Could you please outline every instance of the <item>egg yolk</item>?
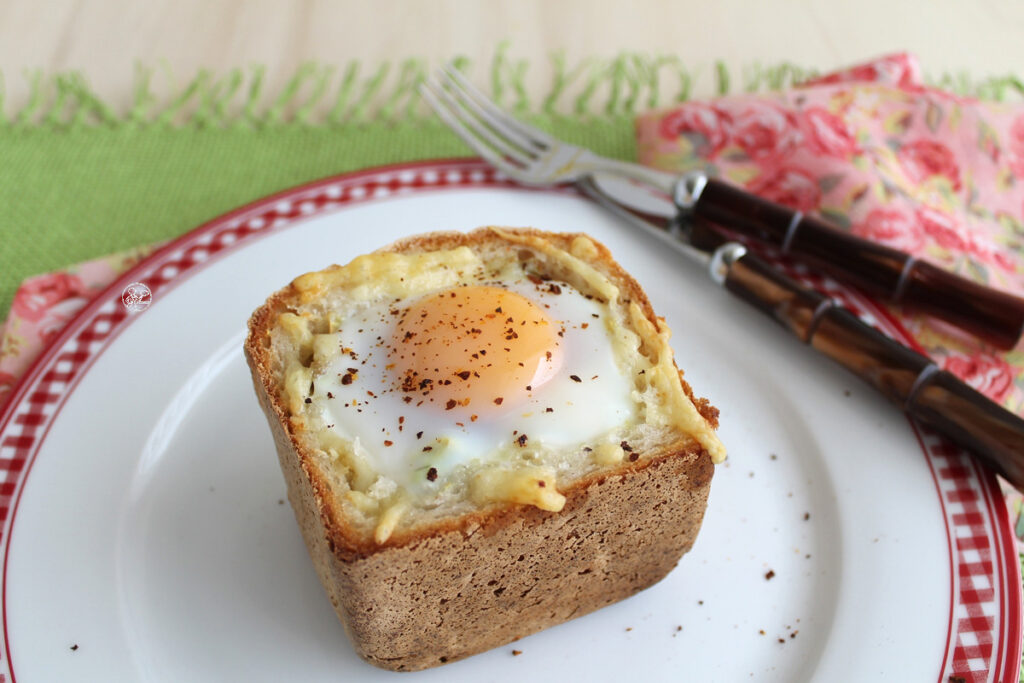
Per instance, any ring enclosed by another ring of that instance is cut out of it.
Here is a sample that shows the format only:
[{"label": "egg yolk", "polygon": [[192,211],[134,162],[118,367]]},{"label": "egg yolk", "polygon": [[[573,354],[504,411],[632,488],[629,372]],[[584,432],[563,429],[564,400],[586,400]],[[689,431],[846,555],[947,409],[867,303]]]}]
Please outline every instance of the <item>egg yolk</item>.
[{"label": "egg yolk", "polygon": [[552,378],[562,364],[561,326],[529,299],[517,293],[496,286],[466,286],[440,292],[422,298],[400,313],[394,338],[389,346],[389,367],[407,401],[431,403],[443,410],[474,416],[506,409],[526,400],[530,393]]}]

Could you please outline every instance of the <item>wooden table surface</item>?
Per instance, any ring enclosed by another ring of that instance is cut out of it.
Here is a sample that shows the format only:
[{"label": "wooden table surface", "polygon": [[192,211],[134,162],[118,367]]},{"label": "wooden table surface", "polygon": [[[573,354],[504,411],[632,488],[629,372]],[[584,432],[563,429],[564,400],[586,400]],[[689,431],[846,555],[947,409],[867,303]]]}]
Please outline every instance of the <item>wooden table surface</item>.
[{"label": "wooden table surface", "polygon": [[[0,68],[6,83],[8,113],[27,102],[29,73],[80,70],[103,99],[121,111],[131,103],[136,64],[156,66],[171,84],[185,82],[203,67],[219,72],[238,66],[265,65],[270,92],[285,81],[304,60],[338,65],[357,58],[367,65],[416,56],[438,63],[458,53],[487,63],[502,40],[509,40],[508,56],[530,61],[527,89],[544,93],[550,81],[550,54],[561,50],[570,62],[589,56],[612,56],[622,51],[677,55],[688,65],[709,71],[713,61],[720,58],[734,69],[757,62],[772,64],[787,61],[824,70],[891,51],[908,50],[919,55],[928,74],[965,71],[976,77],[1024,72],[1024,2],[987,0],[861,0],[854,2],[823,0],[760,2],[749,0],[712,0],[701,3],[673,0],[401,0],[5,0],[0,3]],[[695,84],[697,93],[709,90],[713,81],[707,77]]]}]

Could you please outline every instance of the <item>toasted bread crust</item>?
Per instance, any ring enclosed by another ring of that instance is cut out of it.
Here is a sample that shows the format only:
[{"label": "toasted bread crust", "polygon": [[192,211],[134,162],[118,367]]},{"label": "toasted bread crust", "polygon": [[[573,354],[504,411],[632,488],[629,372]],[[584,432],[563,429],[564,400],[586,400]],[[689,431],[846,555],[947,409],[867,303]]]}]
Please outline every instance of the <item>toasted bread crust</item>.
[{"label": "toasted bread crust", "polygon": [[[317,572],[358,653],[371,664],[394,670],[418,670],[475,654],[622,599],[660,580],[692,545],[701,524],[713,472],[711,457],[694,440],[683,438],[643,457],[560,487],[568,502],[561,512],[553,513],[522,505],[497,505],[452,519],[397,531],[381,545],[348,523],[326,477],[294,432],[271,365],[269,334],[279,315],[295,302],[297,293],[291,284],[270,297],[251,317],[244,349],[258,397],[271,428],[293,508]],[[408,252],[473,246],[496,236],[484,228],[471,233],[435,233],[398,242],[383,251]],[[651,322],[659,323],[642,288],[612,260],[607,248],[596,243],[602,269],[628,299],[637,303]],[[538,235],[567,251],[576,235],[516,229],[519,234]],[[694,396],[680,373],[680,381],[704,418],[716,427],[718,410]]]}]

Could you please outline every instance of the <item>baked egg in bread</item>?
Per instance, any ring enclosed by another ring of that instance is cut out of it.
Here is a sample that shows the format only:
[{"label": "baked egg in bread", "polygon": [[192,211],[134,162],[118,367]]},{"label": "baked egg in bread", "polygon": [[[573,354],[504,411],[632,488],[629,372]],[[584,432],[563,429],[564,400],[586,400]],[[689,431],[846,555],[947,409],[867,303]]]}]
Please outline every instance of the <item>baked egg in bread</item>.
[{"label": "baked egg in bread", "polygon": [[616,360],[610,330],[602,320],[607,311],[598,300],[588,299],[567,282],[545,281],[513,264],[505,264],[501,271],[475,267],[471,279],[408,301],[383,301],[347,312],[337,332],[318,338],[315,348],[311,414],[336,435],[349,441],[356,457],[373,463],[375,472],[417,504],[436,505],[468,474],[490,465],[527,463],[546,466],[545,484],[523,501],[557,512],[564,501],[556,489],[555,453],[612,441],[620,435],[608,427],[636,421],[639,405],[632,395],[633,385]]},{"label": "baked egg in bread", "polygon": [[[584,235],[487,227],[471,233],[438,233],[412,238],[338,266],[300,276],[253,315],[245,348],[259,396],[273,431],[290,498],[320,577],[362,657],[385,668],[422,668],[480,651],[629,595],[661,578],[692,544],[702,519],[713,463],[724,460],[725,450],[715,433],[718,411],[693,395],[674,362],[665,322],[653,314],[640,286],[612,260],[606,248]],[[529,605],[507,603],[506,590],[518,584],[509,575],[525,572]],[[578,539],[570,553],[544,529],[551,524]],[[638,535],[625,537],[622,528],[636,521],[609,521],[624,513],[643,516]],[[409,592],[432,597],[398,618]],[[452,598],[437,598],[456,576],[469,577]],[[478,623],[481,614],[501,604],[508,614]],[[439,619],[448,626],[423,636],[422,625]],[[551,590],[534,591],[544,576]],[[398,574],[410,585],[394,586]]]}]

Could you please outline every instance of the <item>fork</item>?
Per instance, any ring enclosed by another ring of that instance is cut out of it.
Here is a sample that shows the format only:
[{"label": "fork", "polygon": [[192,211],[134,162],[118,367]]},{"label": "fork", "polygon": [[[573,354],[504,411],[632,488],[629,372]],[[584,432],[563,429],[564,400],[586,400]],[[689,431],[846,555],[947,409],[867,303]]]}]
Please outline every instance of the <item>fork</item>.
[{"label": "fork", "polygon": [[562,141],[505,113],[451,65],[438,70],[435,81],[421,83],[420,93],[442,120],[485,160],[519,183],[536,186],[575,183],[602,173],[624,177],[656,189],[673,202],[680,216],[717,225],[777,247],[783,253],[884,300],[905,305],[952,324],[1002,349],[1014,348],[1024,333],[1024,299],[973,282],[910,255],[839,230],[818,219],[761,198],[695,170],[681,176],[632,163],[602,157],[586,149]]},{"label": "fork", "polygon": [[586,149],[566,143],[532,126],[522,123],[502,110],[473,85],[453,66],[449,65],[437,71],[437,82],[425,81],[420,88],[420,93],[447,125],[488,162],[516,181],[524,185],[541,186],[574,183],[597,173],[609,173],[625,177],[654,187],[667,195],[672,194],[680,176],[631,163],[600,156]]}]

